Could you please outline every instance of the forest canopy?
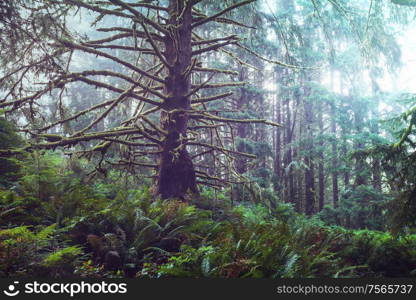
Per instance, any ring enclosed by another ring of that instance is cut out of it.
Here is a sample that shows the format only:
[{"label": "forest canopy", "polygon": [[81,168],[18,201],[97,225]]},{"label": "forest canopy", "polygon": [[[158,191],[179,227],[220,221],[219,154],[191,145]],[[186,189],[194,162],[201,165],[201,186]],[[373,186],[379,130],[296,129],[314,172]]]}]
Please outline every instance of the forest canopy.
[{"label": "forest canopy", "polygon": [[98,277],[405,277],[416,276],[415,232],[416,198],[416,95],[414,71],[416,1],[407,0],[376,1],[300,0],[146,0],[17,0],[0,2],[0,276],[36,275]]}]

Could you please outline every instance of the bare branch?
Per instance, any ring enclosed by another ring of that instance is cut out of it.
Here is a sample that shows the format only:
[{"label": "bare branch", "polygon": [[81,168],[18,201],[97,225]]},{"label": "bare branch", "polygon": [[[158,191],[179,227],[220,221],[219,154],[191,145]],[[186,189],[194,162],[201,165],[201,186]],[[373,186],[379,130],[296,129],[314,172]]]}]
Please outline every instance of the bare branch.
[{"label": "bare branch", "polygon": [[192,50],[192,55],[194,56],[211,51],[214,51],[227,45],[236,44],[236,41],[230,40],[229,41],[225,41],[220,43],[217,43],[213,45],[200,49],[193,51]]},{"label": "bare branch", "polygon": [[187,142],[188,145],[191,145],[205,147],[213,149],[221,152],[225,152],[238,155],[247,157],[253,159],[257,158],[257,156],[252,154],[242,152],[231,150],[221,147],[205,143],[199,142]]},{"label": "bare branch", "polygon": [[132,13],[138,20],[140,23],[143,22],[151,26],[155,29],[161,32],[166,35],[170,33],[167,30],[157,23],[146,17],[128,4],[120,0],[110,0],[111,2],[120,6],[126,9]]},{"label": "bare branch", "polygon": [[256,1],[257,0],[248,0],[232,5],[218,13],[211,16],[198,21],[192,24],[192,28],[202,25],[214,20],[224,14],[228,12],[241,6],[249,4]]},{"label": "bare branch", "polygon": [[80,50],[89,53],[93,54],[107,58],[127,67],[128,68],[142,75],[164,84],[164,80],[145,71],[125,61],[113,56],[101,51],[96,50],[88,47],[77,44],[67,40],[60,40],[61,43],[68,48]]},{"label": "bare branch", "polygon": [[234,92],[227,92],[225,93],[216,95],[208,97],[204,97],[195,99],[192,101],[193,104],[198,103],[204,103],[221,99],[228,97],[234,94],[232,93]]}]

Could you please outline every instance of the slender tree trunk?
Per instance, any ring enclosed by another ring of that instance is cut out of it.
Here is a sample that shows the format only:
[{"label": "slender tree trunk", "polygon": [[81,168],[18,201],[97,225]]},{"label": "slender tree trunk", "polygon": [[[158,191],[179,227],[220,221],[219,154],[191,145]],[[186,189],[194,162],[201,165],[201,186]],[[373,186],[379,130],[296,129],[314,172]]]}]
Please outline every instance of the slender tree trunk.
[{"label": "slender tree trunk", "polygon": [[287,188],[287,200],[288,202],[292,202],[294,201],[293,182],[293,168],[291,165],[293,159],[292,156],[292,146],[290,145],[292,141],[292,134],[291,129],[292,121],[292,117],[289,99],[286,99],[286,133],[285,146],[287,150],[286,149],[285,156],[285,167],[287,171],[285,176],[287,179],[286,190]]},{"label": "slender tree trunk", "polygon": [[305,130],[305,147],[306,145],[304,160],[306,166],[305,175],[305,213],[308,215],[312,215],[314,211],[315,201],[315,167],[311,153],[313,146],[313,134],[312,130],[313,124],[313,104],[309,99],[305,99],[310,95],[310,88],[306,86],[305,91],[304,108]]},{"label": "slender tree trunk", "polygon": [[323,137],[324,133],[323,110],[323,106],[321,100],[320,102],[319,100],[317,110],[318,108],[318,123],[320,135],[319,146],[318,159],[319,157],[318,170],[319,192],[319,211],[323,209],[325,202],[325,185],[324,162],[324,142]]},{"label": "slender tree trunk", "polygon": [[[332,183],[332,202],[334,208],[338,207],[339,197],[338,173],[338,161],[337,138],[337,128],[336,109],[335,107],[336,103],[331,103],[330,108],[330,124],[332,137],[331,142],[331,152],[332,157],[331,161],[332,173],[331,171]],[[330,82],[331,88],[333,91],[335,86],[334,77],[334,71],[331,67],[330,72]]]},{"label": "slender tree trunk", "polygon": [[[184,199],[185,194],[189,191],[197,193],[196,179],[195,172],[192,160],[182,140],[187,139],[188,115],[185,111],[190,109],[190,98],[188,95],[191,83],[189,76],[186,71],[191,64],[192,52],[191,39],[192,27],[191,29],[192,17],[191,8],[190,4],[184,11],[186,1],[169,0],[169,22],[172,26],[173,34],[166,36],[164,41],[165,47],[165,56],[168,63],[172,66],[168,71],[164,88],[164,92],[169,98],[162,112],[160,121],[161,127],[167,134],[161,149],[157,186],[157,192],[163,199],[170,198],[179,198]],[[183,11],[181,19],[176,17]]]},{"label": "slender tree trunk", "polygon": [[[342,122],[341,123],[341,133],[342,139],[341,154],[341,158],[343,162],[343,169],[344,169],[342,173],[344,186],[344,190],[348,190],[346,189],[349,188],[350,182],[350,170],[351,168],[347,160],[348,151],[349,151],[347,134],[351,133],[350,132],[350,128],[347,128],[348,125],[344,123],[346,121]],[[344,95],[344,78],[342,75],[339,82],[339,87],[341,95]],[[340,113],[343,114],[347,116],[349,114],[347,110],[346,109]]]},{"label": "slender tree trunk", "polygon": [[[301,191],[299,188],[301,184],[298,184],[299,180],[296,168],[292,167],[291,170],[291,179],[290,183],[292,199],[292,202],[295,203],[296,210],[300,212],[301,210],[301,204],[302,200]],[[296,134],[296,129],[301,126],[298,125],[299,121],[298,114],[300,100],[299,96],[296,96],[295,99],[297,101],[293,101],[293,119],[292,124],[290,124],[291,130],[290,128],[291,140],[294,141],[297,139]],[[292,148],[292,161],[295,162],[299,160],[299,155],[300,151],[299,147],[294,145]],[[301,136],[301,132],[299,132],[299,137]]]},{"label": "slender tree trunk", "polygon": [[[365,173],[367,169],[365,159],[359,154],[356,159],[355,168],[355,175],[356,173],[354,185],[356,186],[365,185],[367,184],[367,179]],[[355,105],[354,118],[356,134],[360,135],[363,131],[363,121],[364,123],[363,114],[363,108],[359,105]],[[355,150],[361,150],[365,147],[359,136],[358,141],[354,144]]]},{"label": "slender tree trunk", "polygon": [[[374,189],[378,191],[378,192],[382,192],[381,173],[381,164],[379,159],[375,158],[372,163],[373,163],[372,171],[373,173],[373,185]],[[379,134],[378,129],[377,131],[371,132],[374,134]]]},{"label": "slender tree trunk", "polygon": [[[372,85],[373,99],[374,103],[372,106],[372,121],[370,129],[371,133],[375,136],[379,136],[379,126],[378,122],[379,118],[379,87],[377,83],[375,78],[372,77]],[[378,192],[382,192],[381,173],[381,164],[380,159],[374,158],[372,162],[372,169],[373,185],[374,189],[378,191]]]},{"label": "slender tree trunk", "polygon": [[[240,89],[240,96],[237,100],[235,109],[238,111],[245,111],[245,107],[247,103],[247,95],[246,90],[244,87]],[[246,159],[243,157],[238,157],[236,160],[236,169],[239,174],[244,174],[247,170]],[[237,135],[243,142],[247,137],[247,126],[249,125],[240,122],[237,126]],[[239,81],[244,82],[246,79],[246,71],[244,67],[239,70]],[[244,143],[239,143],[237,147],[237,151],[242,152],[246,152],[245,145]]]},{"label": "slender tree trunk", "polygon": [[[275,154],[274,167],[275,181],[274,188],[276,192],[280,192],[281,188],[282,165],[281,158],[281,130],[282,129],[279,128],[275,129]],[[281,99],[279,93],[276,98],[276,102],[275,109],[276,119],[277,123],[281,124],[282,122],[281,109]],[[276,79],[277,83],[279,82],[280,78],[279,73],[276,72]]]},{"label": "slender tree trunk", "polygon": [[333,205],[335,208],[338,207],[339,196],[338,175],[338,159],[337,142],[337,138],[336,133],[337,135],[336,117],[335,104],[331,105],[331,127],[332,139],[331,143],[332,159],[332,187]]},{"label": "slender tree trunk", "polygon": [[[304,173],[300,167],[296,173],[297,190],[296,207],[296,212],[305,212],[305,203],[304,198],[305,194]],[[302,140],[304,137],[304,129],[305,127],[304,114],[301,112],[297,128],[298,136],[298,140]],[[297,147],[294,148],[295,159],[299,162],[302,158],[301,154],[303,150],[302,143],[298,143]],[[299,105],[298,109],[302,109],[300,107],[301,104],[300,101],[300,97],[298,97],[298,105]]]},{"label": "slender tree trunk", "polygon": [[341,156],[343,159],[343,169],[344,167],[343,175],[344,189],[348,188],[350,184],[350,166],[349,166],[347,161],[348,149],[348,144],[347,135],[350,131],[345,127],[345,123],[341,128],[342,139]]}]

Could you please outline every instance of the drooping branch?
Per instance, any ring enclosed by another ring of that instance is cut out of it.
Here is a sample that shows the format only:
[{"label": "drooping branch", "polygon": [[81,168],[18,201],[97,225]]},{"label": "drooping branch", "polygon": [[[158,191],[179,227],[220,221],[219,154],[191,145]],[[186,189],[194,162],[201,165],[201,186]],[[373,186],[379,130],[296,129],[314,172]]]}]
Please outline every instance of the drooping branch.
[{"label": "drooping branch", "polygon": [[[228,80],[219,75],[239,75],[236,71],[211,68],[196,56],[213,51],[228,55],[227,45],[237,44],[241,40],[235,35],[210,39],[202,39],[191,29],[213,21],[248,27],[223,15],[238,7],[254,2],[254,0],[243,1],[209,17],[199,13],[192,13],[191,7],[200,1],[192,0],[184,1],[170,0],[154,6],[155,2],[114,0],[104,1],[69,0],[65,2],[100,14],[92,24],[96,25],[104,16],[116,16],[132,24],[130,28],[119,27],[97,28],[101,32],[107,32],[109,36],[95,40],[56,39],[48,46],[60,48],[61,53],[74,52],[86,53],[115,63],[117,71],[106,70],[77,70],[78,65],[72,65],[77,72],[68,72],[74,68],[60,69],[51,76],[53,80],[43,84],[42,92],[6,105],[32,104],[34,100],[43,98],[45,93],[56,88],[61,88],[61,95],[77,81],[95,88],[105,89],[105,93],[100,92],[101,102],[83,110],[67,113],[61,99],[56,104],[61,113],[58,120],[54,119],[52,123],[37,129],[35,124],[28,124],[24,129],[35,137],[35,143],[28,146],[25,150],[64,147],[69,151],[77,151],[90,158],[94,155],[100,155],[97,171],[105,164],[124,167],[133,172],[139,167],[148,167],[159,170],[158,176],[163,168],[171,168],[164,174],[169,182],[172,174],[182,173],[184,191],[197,190],[195,184],[187,186],[188,182],[194,182],[197,176],[199,183],[219,187],[232,183],[248,182],[234,170],[233,164],[239,155],[252,160],[256,155],[236,150],[231,124],[236,123],[280,125],[263,119],[237,119],[222,117],[220,113],[232,110],[219,108],[210,110],[205,104],[212,101],[221,100],[227,105],[226,99],[234,94],[230,91],[224,91],[223,88],[243,86],[247,82]],[[211,161],[205,161],[205,154],[211,155],[216,168],[214,174],[205,171]],[[62,124],[65,134],[59,135],[49,129]],[[76,132],[70,136],[64,125],[77,125]],[[73,123],[82,116],[86,116],[87,123]],[[142,13],[142,8],[153,10],[146,17]],[[92,132],[99,124],[105,128],[97,132]],[[221,89],[212,93],[204,89]],[[175,189],[178,181],[168,186]],[[104,157],[111,154],[112,158],[104,161]],[[169,2],[169,8],[159,6]],[[150,160],[140,159],[150,155]],[[107,129],[111,126],[121,126],[113,129]],[[154,122],[157,117],[161,123]],[[244,64],[241,60],[235,59],[239,63]],[[41,114],[44,121],[48,118]],[[180,193],[172,195],[181,197]],[[62,1],[50,0],[56,3]],[[119,155],[113,153],[119,150]],[[138,25],[143,27],[137,30]]]},{"label": "drooping branch", "polygon": [[[99,87],[104,88],[117,93],[122,93],[125,91],[112,85],[90,79],[83,76],[77,76],[72,78],[72,81],[81,81],[86,83],[92,85]],[[131,91],[128,96],[134,98],[152,105],[159,106],[163,103],[159,102],[146,97],[140,96],[139,93],[135,92]]]},{"label": "drooping branch", "polygon": [[68,40],[59,40],[60,43],[66,47],[70,48],[71,49],[75,49],[80,50],[84,52],[107,58],[116,62],[140,74],[156,81],[160,83],[164,83],[163,79],[157,76],[155,76],[119,58],[111,55],[107,53],[100,51],[84,46],[80,45],[82,44],[77,44]]},{"label": "drooping branch", "polygon": [[211,51],[215,51],[218,50],[218,49],[228,45],[236,44],[236,41],[230,40],[214,44],[210,46],[196,50],[193,51],[192,54],[194,56],[200,55],[207,52]]},{"label": "drooping branch", "polygon": [[160,51],[158,46],[156,44],[146,26],[143,21],[142,23],[140,23],[143,28],[148,40],[157,56],[160,60],[167,68],[171,69],[173,66],[167,62],[165,58]]},{"label": "drooping branch", "polygon": [[108,45],[101,45],[89,43],[80,43],[84,46],[85,46],[97,49],[116,49],[130,51],[140,52],[144,54],[151,55],[156,55],[156,54],[152,49],[146,48],[140,48],[131,46],[113,45],[114,44]]},{"label": "drooping branch", "polygon": [[306,67],[291,65],[280,61],[272,60],[271,60],[260,55],[254,51],[245,46],[240,43],[236,42],[238,43],[235,43],[237,46],[253,55],[262,60],[268,62],[272,64],[278,65],[285,68],[296,69],[310,70],[314,70],[322,68],[322,66],[320,67]]},{"label": "drooping branch", "polygon": [[196,72],[203,72],[219,74],[223,74],[237,76],[238,74],[238,72],[230,70],[219,69],[213,68],[207,68],[197,67],[197,66],[192,69]]},{"label": "drooping branch", "polygon": [[137,22],[144,22],[148,24],[157,30],[167,35],[167,30],[160,25],[145,16],[133,8],[122,1],[118,0],[110,0],[111,2],[124,8],[128,10],[133,13],[133,16],[122,12],[121,11],[105,9],[104,8],[92,5],[80,0],[65,0],[69,3],[77,6],[86,8],[89,10],[94,11],[100,13],[104,15],[114,15],[120,17],[131,19]]},{"label": "drooping branch", "polygon": [[158,147],[160,146],[156,143],[146,143],[134,142],[127,140],[123,140],[112,138],[103,138],[103,140],[108,141],[133,147]]},{"label": "drooping branch", "polygon": [[246,124],[260,123],[277,127],[282,127],[282,125],[265,119],[234,119],[222,117],[210,114],[206,112],[200,111],[202,112],[192,112],[190,113],[190,117],[194,119],[203,119],[222,122],[229,123],[227,122],[234,123],[248,123]]},{"label": "drooping branch", "polygon": [[129,165],[133,165],[137,166],[146,167],[154,169],[156,169],[159,167],[155,164],[152,164],[143,162],[131,161],[121,160],[117,162],[105,161],[108,163],[112,165],[120,165],[124,166]]},{"label": "drooping branch", "polygon": [[193,100],[192,99],[192,104],[203,103],[214,101],[229,97],[229,96],[233,95],[233,92],[227,92],[225,93],[216,95],[207,97],[203,97],[197,98]]},{"label": "drooping branch", "polygon": [[[106,32],[112,32],[116,31],[121,32],[125,32],[114,36],[117,36],[117,39],[128,37],[133,37],[133,35],[144,39],[147,37],[146,36],[145,32],[131,29],[132,28],[118,27],[109,27],[107,28],[98,28],[97,31]],[[96,44],[100,44],[112,41],[115,40],[111,37],[106,38],[98,40],[91,40],[87,42],[89,43]],[[159,41],[163,41],[163,37],[157,33],[151,32],[150,34],[154,40]]]},{"label": "drooping branch", "polygon": [[73,134],[72,137],[80,136],[82,134],[87,131],[100,122],[121,102],[130,94],[131,94],[135,86],[132,86],[127,90],[119,95],[119,96],[116,100],[111,103],[110,107],[109,107],[99,116],[87,126]]},{"label": "drooping branch", "polygon": [[[238,41],[240,38],[236,35],[229,35],[231,36],[217,38],[213,39],[203,39],[200,37],[198,37],[192,41],[192,46],[199,46],[207,44],[211,44],[219,42],[233,40]],[[197,35],[195,34],[194,34],[195,36]]]},{"label": "drooping branch", "polygon": [[221,152],[234,154],[237,155],[244,156],[248,158],[254,159],[258,156],[252,154],[241,152],[236,151],[224,148],[225,147],[220,147],[213,145],[205,143],[199,142],[187,142],[188,145],[191,145],[204,147],[216,150]]},{"label": "drooping branch", "polygon": [[[105,131],[92,133],[88,133],[78,137],[73,137],[69,138],[57,136],[59,140],[57,141],[45,143],[40,143],[32,144],[23,148],[26,151],[33,149],[55,149],[59,147],[72,146],[77,144],[80,142],[84,142],[94,140],[99,140],[110,137],[117,137],[127,135],[137,134],[141,133],[141,130],[133,127],[127,127],[123,128]],[[33,134],[34,136],[38,136],[37,134]],[[42,137],[42,135],[39,136]]]},{"label": "drooping branch", "polygon": [[166,35],[169,34],[168,29],[167,31],[164,27],[148,18],[145,16],[128,4],[120,0],[109,0],[109,1],[126,9],[132,13],[138,20],[139,23],[145,23],[153,27],[153,28]]}]

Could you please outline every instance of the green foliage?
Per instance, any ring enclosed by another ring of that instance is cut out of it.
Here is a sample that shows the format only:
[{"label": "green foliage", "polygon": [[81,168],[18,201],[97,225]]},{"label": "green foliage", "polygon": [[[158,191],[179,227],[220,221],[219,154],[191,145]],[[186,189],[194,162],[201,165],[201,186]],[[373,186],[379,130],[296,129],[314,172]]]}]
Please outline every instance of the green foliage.
[{"label": "green foliage", "polygon": [[65,161],[59,153],[43,152],[35,151],[27,155],[25,159],[20,162],[22,176],[16,181],[10,184],[13,186],[9,189],[0,189],[0,214],[8,214],[8,219],[0,218],[0,226],[10,223],[17,224],[36,225],[40,224],[47,225],[53,223],[60,225],[64,225],[72,220],[72,218],[89,215],[91,211],[102,209],[106,206],[108,201],[107,197],[112,195],[114,189],[120,190],[120,186],[112,185],[110,188],[107,184],[97,181],[95,185],[91,184],[87,184],[85,177],[85,170],[79,166],[75,166],[71,161]]},{"label": "green foliage", "polygon": [[327,206],[318,214],[319,218],[329,225],[337,225],[352,229],[362,229],[366,228],[376,230],[387,230],[387,205],[390,199],[389,197],[377,191],[373,187],[363,185],[351,190],[346,191],[342,196],[337,207]]},{"label": "green foliage", "polygon": [[121,262],[118,268],[128,272],[133,269],[137,271],[142,264],[153,261],[166,260],[173,253],[179,251],[180,247],[184,242],[195,243],[205,238],[206,228],[212,226],[211,213],[205,210],[197,209],[193,206],[179,201],[171,201],[153,200],[147,188],[142,190],[131,190],[124,192],[120,192],[114,200],[110,201],[107,207],[92,214],[74,221],[68,228],[78,236],[85,236],[94,234],[101,244],[97,247],[89,241],[89,245],[98,262],[106,263],[106,253],[111,251],[115,252],[120,256]]},{"label": "green foliage", "polygon": [[[15,126],[2,117],[0,117],[0,150],[12,149],[20,146],[23,144],[23,140],[17,133]],[[0,186],[10,186],[12,182],[18,179],[20,175],[20,166],[18,158],[8,157],[0,157]]]},{"label": "green foliage", "polygon": [[76,258],[78,256],[82,253],[82,249],[76,246],[71,246],[59,250],[50,254],[43,260],[43,264],[48,267],[59,268],[67,266],[68,264],[72,264]]},{"label": "green foliage", "polygon": [[74,271],[75,266],[78,264],[77,260],[79,260],[80,256],[83,252],[81,248],[77,246],[70,246],[58,250],[51,253],[46,256],[43,260],[41,264],[53,272],[52,277],[61,277],[67,275],[71,275]]},{"label": "green foliage", "polygon": [[385,127],[396,140],[395,142],[381,144],[371,149],[365,150],[365,156],[380,160],[388,185],[391,190],[390,195],[391,200],[388,203],[386,207],[389,213],[388,219],[391,230],[396,234],[414,232],[416,225],[414,217],[416,213],[416,158],[414,150],[416,145],[415,142],[416,130],[414,125],[416,124],[416,107],[415,109],[416,97],[412,94],[403,94],[399,98],[398,102],[405,105],[405,111],[384,122]]},{"label": "green foliage", "polygon": [[56,228],[56,224],[45,227],[41,227],[37,230],[32,230],[26,226],[20,226],[8,229],[0,230],[0,277],[7,276],[49,276],[58,277],[73,275],[74,268],[83,253],[80,247],[76,246],[65,246],[63,241],[58,242],[59,232]]},{"label": "green foliage", "polygon": [[389,216],[390,226],[392,228],[392,232],[397,234],[400,233],[404,234],[409,233],[415,233],[416,223],[415,215],[416,211],[416,190],[411,190],[402,192],[393,200],[389,203],[388,208],[391,212]]},{"label": "green foliage", "polygon": [[212,255],[214,250],[211,246],[195,248],[185,245],[181,249],[181,255],[170,257],[167,263],[155,268],[155,266],[151,264],[147,264],[141,271],[140,276],[145,277],[191,277],[196,278],[209,277],[211,269],[210,262],[210,255]]},{"label": "green foliage", "polygon": [[80,264],[77,265],[74,271],[74,275],[84,278],[99,278],[103,277],[103,274],[105,274],[104,265],[94,265],[93,261],[90,259],[91,260],[84,261]]},{"label": "green foliage", "polygon": [[[150,277],[222,277],[231,278],[240,277],[337,277],[378,276],[375,274],[385,274],[382,276],[399,276],[398,270],[405,270],[406,277],[410,275],[414,267],[414,255],[411,243],[401,241],[403,247],[396,243],[392,236],[371,231],[348,231],[339,227],[325,227],[321,224],[312,220],[300,219],[291,225],[281,221],[277,218],[268,217],[267,211],[260,207],[250,208],[240,206],[234,210],[236,214],[230,223],[224,222],[221,233],[197,247],[182,246],[179,254],[171,257],[164,264],[146,263],[139,276]],[[369,244],[365,233],[371,234],[373,238]],[[384,252],[394,254],[391,259],[386,256]],[[400,266],[396,267],[395,261],[400,261]],[[402,269],[406,263],[407,267]]]},{"label": "green foliage", "polygon": [[364,264],[368,265],[369,271],[369,275],[376,276],[394,277],[410,277],[415,275],[412,273],[416,268],[416,260],[414,248],[416,243],[415,236],[409,236],[405,238],[397,238],[388,233],[365,230],[361,230],[350,233],[352,242],[350,246],[344,249],[341,254],[344,258],[352,261],[357,264]]},{"label": "green foliage", "polygon": [[295,277],[338,276],[343,272],[349,272],[350,277],[358,267],[354,267],[341,260],[334,251],[338,250],[347,243],[343,238],[341,233],[329,229],[325,229],[318,225],[311,225],[307,222],[302,222],[298,226],[293,227],[277,219],[265,220],[265,212],[260,213],[263,217],[255,218],[252,209],[245,210],[242,206],[236,210],[238,216],[232,223],[224,224],[223,231],[214,238],[197,248],[191,248],[187,246],[183,246],[179,255],[170,258],[166,263],[159,266],[147,264],[140,276],[161,277],[212,277],[241,278],[251,277],[255,278],[272,277],[276,278]]},{"label": "green foliage", "polygon": [[[25,226],[8,229],[0,231],[0,257],[4,259],[0,263],[3,275],[44,274],[59,277],[75,274],[79,276],[95,278],[133,276],[153,278],[174,277],[276,278],[312,277],[412,276],[416,258],[415,248],[416,238],[412,236],[396,238],[387,233],[365,230],[358,231],[348,230],[342,227],[327,227],[317,218],[308,219],[296,214],[290,204],[276,202],[274,207],[268,207],[263,204],[217,205],[208,211],[179,201],[164,201],[152,199],[148,189],[137,190],[122,191],[113,199],[109,200],[106,208],[93,210],[87,215],[73,218],[56,236],[55,225],[34,232]],[[114,267],[109,261],[109,253],[120,260]],[[52,246],[51,239],[60,239],[59,246]],[[84,251],[91,259],[84,259]],[[214,194],[205,192],[205,198]],[[214,203],[207,201],[207,208]],[[64,235],[67,242],[62,243]]]},{"label": "green foliage", "polygon": [[52,238],[55,229],[55,225],[51,225],[36,232],[31,231],[27,226],[21,226],[8,229],[0,230],[0,274],[3,276],[15,273],[21,274],[23,275],[31,272],[30,268],[41,260],[42,252],[49,247],[49,242]]},{"label": "green foliage", "polygon": [[[246,189],[240,203],[234,203],[223,192],[207,189],[201,191],[201,197],[188,204],[177,200],[163,201],[152,196],[148,188],[136,189],[124,189],[116,182],[97,181],[87,186],[82,183],[82,170],[77,171],[65,165],[60,157],[52,154],[35,152],[32,157],[35,164],[22,163],[25,173],[13,190],[0,190],[0,212],[3,216],[0,225],[12,227],[0,231],[0,264],[1,276],[35,275],[61,277],[73,275],[100,278],[140,277],[157,278],[167,277],[276,278],[313,277],[414,276],[416,237],[409,235],[396,238],[387,233],[366,230],[356,231],[347,229],[367,228],[384,230],[389,199],[367,186],[359,186],[344,193],[337,209],[326,208],[316,217],[308,219],[294,212],[292,204],[280,202],[271,188],[265,189],[255,185]],[[15,225],[20,224],[35,225],[57,223],[57,225],[33,227]],[[334,223],[345,227],[333,227]]]}]

